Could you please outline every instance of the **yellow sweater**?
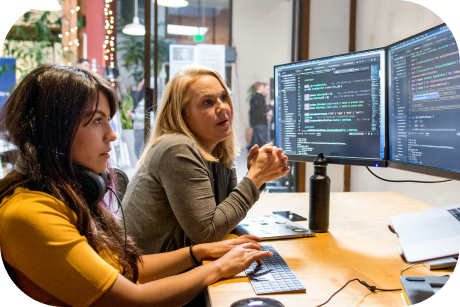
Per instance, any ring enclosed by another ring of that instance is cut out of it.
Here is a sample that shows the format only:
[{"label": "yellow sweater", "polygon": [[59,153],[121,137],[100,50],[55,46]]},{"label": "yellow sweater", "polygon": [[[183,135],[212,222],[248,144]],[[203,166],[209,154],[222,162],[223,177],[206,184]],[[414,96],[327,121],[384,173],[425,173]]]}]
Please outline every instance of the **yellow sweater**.
[{"label": "yellow sweater", "polygon": [[4,198],[0,205],[0,249],[7,269],[15,284],[25,293],[39,302],[52,305],[89,306],[111,287],[119,273],[114,263],[113,267],[97,254],[88,243],[86,238],[79,233],[76,227],[77,218],[74,212],[67,207],[60,201],[46,193],[17,188],[13,195]]}]

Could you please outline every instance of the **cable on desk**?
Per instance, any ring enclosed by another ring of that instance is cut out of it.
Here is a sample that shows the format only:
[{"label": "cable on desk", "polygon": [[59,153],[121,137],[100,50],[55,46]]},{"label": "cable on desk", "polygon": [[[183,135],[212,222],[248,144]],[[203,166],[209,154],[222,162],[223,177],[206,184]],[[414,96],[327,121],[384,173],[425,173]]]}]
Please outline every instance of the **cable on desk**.
[{"label": "cable on desk", "polygon": [[360,279],[356,278],[351,280],[350,280],[342,287],[337,291],[325,302],[317,306],[318,307],[322,306],[326,304],[338,293],[342,290],[350,283],[354,281],[357,281],[363,285],[367,288],[372,292],[381,291],[391,292],[396,291],[400,291],[403,289],[381,289],[374,286],[372,286],[368,285],[365,281],[361,281]]},{"label": "cable on desk", "polygon": [[423,265],[423,262],[419,262],[419,263],[410,264],[403,267],[402,267],[400,275],[402,276],[403,272],[411,268],[416,266]]},{"label": "cable on desk", "polygon": [[370,170],[370,168],[366,166],[367,170],[374,176],[379,179],[387,182],[402,183],[406,182],[419,183],[440,183],[453,181],[449,179],[438,181],[425,181],[407,180],[391,180],[380,177]]}]

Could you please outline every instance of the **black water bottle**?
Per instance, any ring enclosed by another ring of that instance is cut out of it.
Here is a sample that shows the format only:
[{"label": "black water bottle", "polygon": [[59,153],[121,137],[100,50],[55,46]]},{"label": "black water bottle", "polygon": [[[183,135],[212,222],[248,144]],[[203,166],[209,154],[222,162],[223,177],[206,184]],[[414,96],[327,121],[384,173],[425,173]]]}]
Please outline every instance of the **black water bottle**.
[{"label": "black water bottle", "polygon": [[321,233],[322,232],[327,232],[329,227],[330,192],[330,179],[327,175],[327,162],[322,153],[320,153],[314,162],[314,175],[310,179],[310,189],[309,193],[310,197],[309,226],[310,230]]}]

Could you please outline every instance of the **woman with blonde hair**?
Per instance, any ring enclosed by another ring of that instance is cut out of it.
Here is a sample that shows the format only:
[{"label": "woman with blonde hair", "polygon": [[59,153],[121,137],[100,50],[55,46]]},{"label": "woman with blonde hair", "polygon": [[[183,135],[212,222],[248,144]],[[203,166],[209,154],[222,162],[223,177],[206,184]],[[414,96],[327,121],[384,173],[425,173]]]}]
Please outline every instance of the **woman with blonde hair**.
[{"label": "woman with blonde hair", "polygon": [[205,67],[189,66],[177,72],[167,85],[151,139],[145,148],[139,162],[139,168],[130,183],[123,201],[128,232],[133,236],[140,247],[149,254],[174,250],[190,245],[221,240],[234,229],[257,200],[265,182],[284,176],[290,168],[286,166],[287,157],[282,154],[282,149],[278,149],[271,144],[260,147],[256,144],[248,155],[248,172],[238,185],[235,171],[232,167],[237,154],[233,126],[233,104],[227,88],[219,74],[215,71]]}]

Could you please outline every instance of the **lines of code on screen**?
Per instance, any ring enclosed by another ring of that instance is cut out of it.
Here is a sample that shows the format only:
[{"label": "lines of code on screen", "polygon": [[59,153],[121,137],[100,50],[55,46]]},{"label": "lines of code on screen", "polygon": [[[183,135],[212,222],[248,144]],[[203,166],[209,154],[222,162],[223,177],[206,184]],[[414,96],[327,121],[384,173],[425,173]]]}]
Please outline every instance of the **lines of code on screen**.
[{"label": "lines of code on screen", "polygon": [[278,88],[277,105],[279,117],[277,129],[277,135],[279,143],[288,154],[307,155],[316,155],[320,152],[328,156],[383,159],[384,155],[384,112],[384,87],[385,83],[384,72],[384,52],[381,50],[359,54],[352,54],[310,62],[303,63],[280,69],[275,76],[275,84]]},{"label": "lines of code on screen", "polygon": [[460,67],[458,47],[452,33],[445,26],[406,42],[390,48],[390,128],[390,159],[395,161],[460,170],[460,161],[457,156],[460,145]]}]

